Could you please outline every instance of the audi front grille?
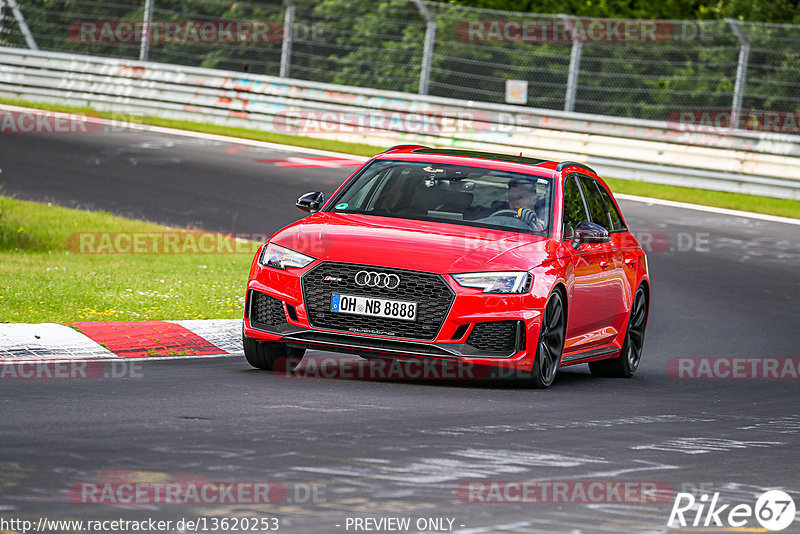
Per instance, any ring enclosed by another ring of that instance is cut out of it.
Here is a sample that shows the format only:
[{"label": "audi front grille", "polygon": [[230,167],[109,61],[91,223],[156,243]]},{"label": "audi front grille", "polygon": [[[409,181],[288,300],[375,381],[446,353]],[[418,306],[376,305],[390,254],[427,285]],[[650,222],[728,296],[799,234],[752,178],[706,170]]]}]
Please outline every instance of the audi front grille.
[{"label": "audi front grille", "polygon": [[[455,298],[455,294],[441,276],[437,274],[361,265],[327,262],[323,262],[304,275],[302,281],[304,301],[311,326],[345,332],[363,333],[421,340],[433,340],[441,327]],[[416,321],[338,313],[329,311],[333,293],[376,298],[418,302]],[[370,274],[368,285],[364,274],[360,274],[359,286],[356,282],[356,275],[363,270]],[[400,282],[393,288],[398,277]]]}]

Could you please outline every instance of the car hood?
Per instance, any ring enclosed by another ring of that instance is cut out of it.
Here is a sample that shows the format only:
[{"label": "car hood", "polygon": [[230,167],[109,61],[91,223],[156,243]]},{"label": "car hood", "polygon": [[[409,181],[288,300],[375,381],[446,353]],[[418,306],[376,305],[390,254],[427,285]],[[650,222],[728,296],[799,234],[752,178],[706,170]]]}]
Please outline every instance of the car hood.
[{"label": "car hood", "polygon": [[451,224],[351,214],[316,213],[281,230],[272,237],[272,242],[321,260],[328,261],[382,266],[441,273],[473,272],[488,270],[528,270],[555,256],[555,246],[553,240],[534,235]]}]

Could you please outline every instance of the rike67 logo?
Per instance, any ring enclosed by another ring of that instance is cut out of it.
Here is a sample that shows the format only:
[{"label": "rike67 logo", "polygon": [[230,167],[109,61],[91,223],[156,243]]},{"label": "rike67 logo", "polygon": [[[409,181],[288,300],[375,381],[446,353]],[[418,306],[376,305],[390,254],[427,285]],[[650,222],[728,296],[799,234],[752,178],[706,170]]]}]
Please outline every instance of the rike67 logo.
[{"label": "rike67 logo", "polygon": [[732,527],[737,530],[746,526],[754,527],[753,519],[764,529],[771,531],[782,531],[791,525],[795,518],[796,507],[793,498],[785,492],[780,490],[771,490],[760,495],[754,506],[742,503],[733,506],[729,504],[719,505],[719,493],[715,492],[710,498],[708,494],[703,494],[697,499],[693,494],[680,492],[676,496],[667,526],[672,527]]}]

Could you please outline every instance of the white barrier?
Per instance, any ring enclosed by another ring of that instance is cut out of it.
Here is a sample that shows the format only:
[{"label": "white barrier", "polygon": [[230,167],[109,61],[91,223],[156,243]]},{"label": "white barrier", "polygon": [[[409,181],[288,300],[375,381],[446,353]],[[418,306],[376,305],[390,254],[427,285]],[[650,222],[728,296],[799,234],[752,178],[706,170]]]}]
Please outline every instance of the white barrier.
[{"label": "white barrier", "polygon": [[582,161],[605,176],[800,200],[800,136],[740,131],[714,133],[680,130],[664,121],[643,121],[449,99],[192,67],[7,48],[0,48],[0,96],[90,107],[102,111],[153,116],[384,145],[409,142],[483,150],[519,153],[534,157]]}]

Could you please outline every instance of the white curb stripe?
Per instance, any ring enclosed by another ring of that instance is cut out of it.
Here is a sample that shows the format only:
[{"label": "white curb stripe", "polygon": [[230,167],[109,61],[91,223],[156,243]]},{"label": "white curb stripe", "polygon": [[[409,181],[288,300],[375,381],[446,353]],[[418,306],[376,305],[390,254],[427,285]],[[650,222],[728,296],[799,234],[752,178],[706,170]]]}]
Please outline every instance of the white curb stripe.
[{"label": "white curb stripe", "polygon": [[217,347],[226,353],[243,353],[242,340],[242,319],[216,319],[214,320],[190,320],[168,321],[183,327]]},{"label": "white curb stripe", "polygon": [[86,336],[67,326],[53,323],[32,324],[22,323],[2,323],[0,327],[0,359],[11,361],[54,359],[70,360],[81,359],[117,358],[119,357]]}]

